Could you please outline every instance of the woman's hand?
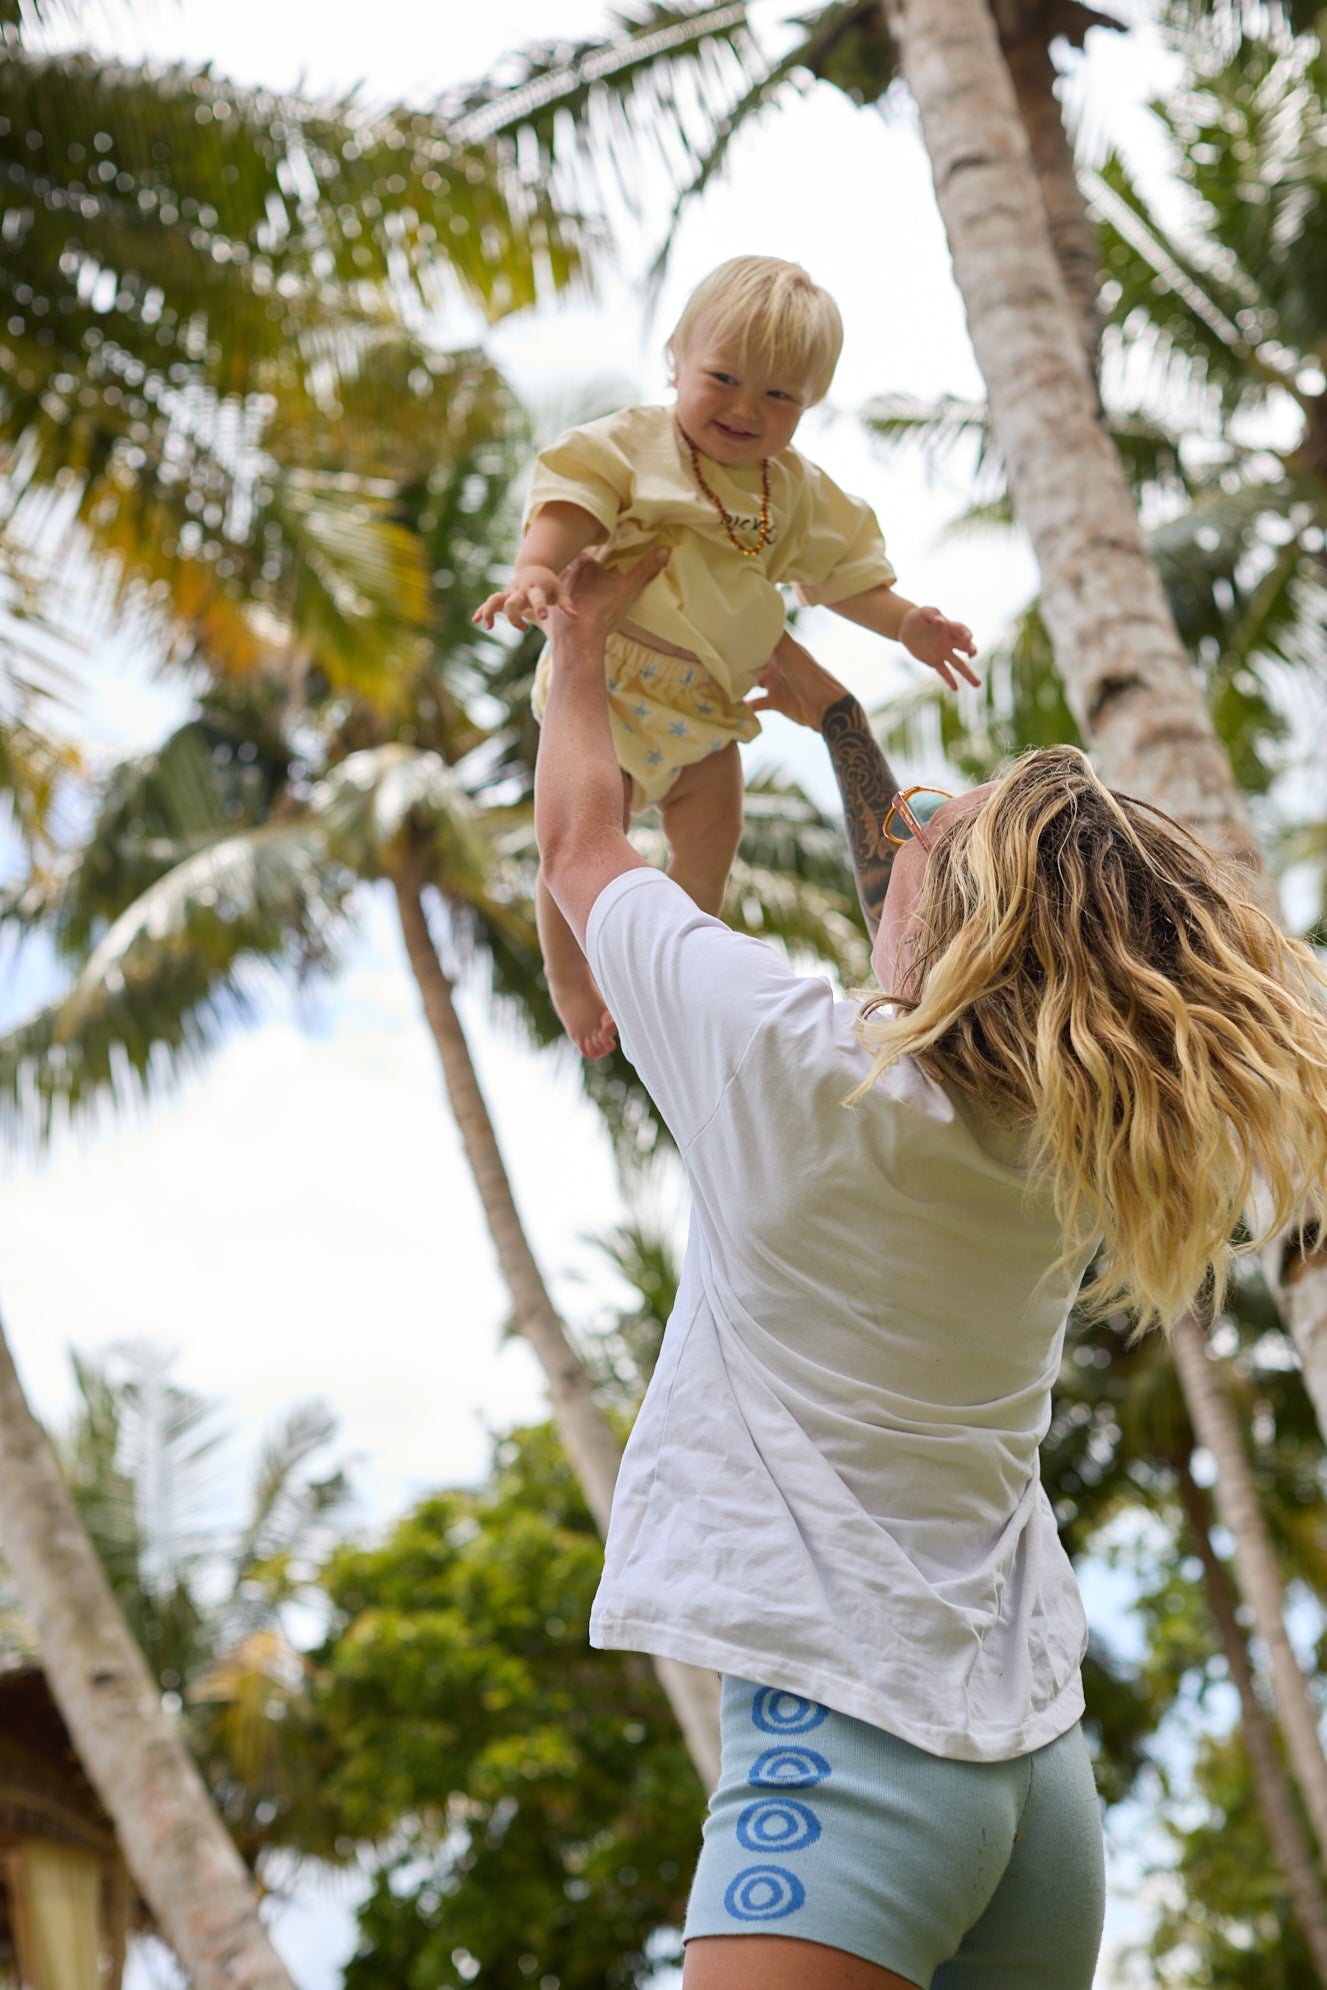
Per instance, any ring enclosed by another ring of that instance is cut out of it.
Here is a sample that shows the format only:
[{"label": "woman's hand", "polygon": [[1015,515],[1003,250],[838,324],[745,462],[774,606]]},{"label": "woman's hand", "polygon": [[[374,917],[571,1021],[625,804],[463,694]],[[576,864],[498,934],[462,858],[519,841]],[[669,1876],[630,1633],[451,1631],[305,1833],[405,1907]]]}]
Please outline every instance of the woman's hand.
[{"label": "woman's hand", "polygon": [[671,555],[667,547],[655,547],[628,566],[606,567],[588,553],[579,554],[560,576],[561,591],[571,606],[565,613],[561,601],[551,608],[546,627],[554,652],[566,646],[574,633],[576,648],[597,648],[601,663],[605,639],[650,583],[662,570]]},{"label": "woman's hand", "polygon": [[761,679],[761,695],[748,701],[751,709],[757,713],[776,712],[796,723],[821,733],[826,712],[846,695],[845,687],[820,665],[792,635],[784,632]]}]

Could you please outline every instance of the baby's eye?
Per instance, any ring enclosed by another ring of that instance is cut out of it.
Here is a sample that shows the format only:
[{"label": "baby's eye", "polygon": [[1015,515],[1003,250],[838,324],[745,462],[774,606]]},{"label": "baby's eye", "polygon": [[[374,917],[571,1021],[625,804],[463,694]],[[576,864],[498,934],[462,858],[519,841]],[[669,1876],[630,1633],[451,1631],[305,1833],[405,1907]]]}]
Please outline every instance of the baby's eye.
[{"label": "baby's eye", "polygon": [[784,402],[795,403],[798,397],[793,394],[782,390],[769,390],[769,397]]},{"label": "baby's eye", "polygon": [[724,385],[732,385],[736,384],[735,377],[730,374],[718,371],[713,371],[710,376],[717,382]]}]

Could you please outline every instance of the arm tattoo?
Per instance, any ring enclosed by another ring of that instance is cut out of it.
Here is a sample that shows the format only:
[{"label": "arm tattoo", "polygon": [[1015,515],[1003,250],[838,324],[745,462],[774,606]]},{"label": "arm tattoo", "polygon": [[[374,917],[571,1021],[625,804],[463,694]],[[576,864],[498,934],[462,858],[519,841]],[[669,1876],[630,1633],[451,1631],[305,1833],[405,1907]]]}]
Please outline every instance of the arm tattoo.
[{"label": "arm tattoo", "polygon": [[883,824],[897,786],[896,778],[871,730],[862,706],[848,693],[827,710],[821,727],[843,802],[845,823],[858,894],[869,934],[874,940],[897,848],[883,836]]}]

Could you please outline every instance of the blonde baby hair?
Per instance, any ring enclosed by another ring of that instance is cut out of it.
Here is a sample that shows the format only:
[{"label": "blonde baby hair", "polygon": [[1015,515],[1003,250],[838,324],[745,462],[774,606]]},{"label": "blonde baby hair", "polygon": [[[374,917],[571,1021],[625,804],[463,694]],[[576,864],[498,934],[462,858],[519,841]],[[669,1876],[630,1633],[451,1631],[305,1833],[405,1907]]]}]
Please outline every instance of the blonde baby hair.
[{"label": "blonde baby hair", "polygon": [[843,324],[835,301],[800,266],[771,257],[744,256],[728,260],[705,277],[690,296],[665,348],[671,366],[687,351],[703,319],[710,333],[737,341],[741,351],[755,350],[763,361],[789,370],[807,381],[809,403],[819,402],[828,391],[843,344]]},{"label": "blonde baby hair", "polygon": [[[1194,1301],[1219,1308],[1236,1253],[1255,1249],[1294,1219],[1322,1221],[1327,1164],[1327,975],[1308,947],[1282,934],[1225,864],[1158,808],[1106,788],[1076,748],[1029,751],[998,781],[988,799],[941,831],[928,857],[915,909],[915,998],[886,1015],[881,996],[866,1004],[857,1027],[876,1060],[870,1081],[903,1055],[1028,1127],[1031,1179],[1051,1185],[1069,1262],[1101,1234],[1105,1250],[1090,1299],[1094,1313],[1129,1308],[1142,1326],[1169,1325]],[[1231,1243],[1257,1189],[1259,1234]]]}]

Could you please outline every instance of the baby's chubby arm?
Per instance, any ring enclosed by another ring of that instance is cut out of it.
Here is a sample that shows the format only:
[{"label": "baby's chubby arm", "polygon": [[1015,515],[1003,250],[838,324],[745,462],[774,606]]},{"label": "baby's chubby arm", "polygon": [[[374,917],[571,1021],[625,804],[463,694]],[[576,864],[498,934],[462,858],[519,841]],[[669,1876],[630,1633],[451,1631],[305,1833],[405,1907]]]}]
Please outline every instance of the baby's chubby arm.
[{"label": "baby's chubby arm", "polygon": [[558,608],[571,620],[578,619],[562,574],[576,557],[604,534],[603,527],[593,514],[572,502],[552,501],[542,505],[531,522],[516,557],[512,581],[508,587],[488,597],[471,618],[475,624],[491,630],[498,615],[504,613],[514,629],[524,632],[531,622],[545,623],[551,608]]},{"label": "baby's chubby arm", "polygon": [[981,682],[967,660],[977,650],[969,628],[945,617],[938,608],[917,606],[898,594],[892,586],[882,584],[829,604],[833,612],[888,638],[898,641],[919,660],[935,670],[950,689],[957,689],[955,671],[973,686]]}]

